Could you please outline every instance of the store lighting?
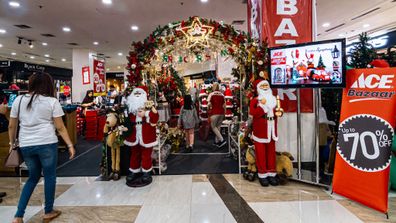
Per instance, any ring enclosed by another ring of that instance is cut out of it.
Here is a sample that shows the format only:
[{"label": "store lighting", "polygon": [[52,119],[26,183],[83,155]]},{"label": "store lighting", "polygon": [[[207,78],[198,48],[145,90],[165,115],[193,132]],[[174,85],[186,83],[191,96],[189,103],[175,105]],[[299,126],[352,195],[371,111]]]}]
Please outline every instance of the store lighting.
[{"label": "store lighting", "polygon": [[337,36],[341,37],[345,37],[345,34],[340,34]]},{"label": "store lighting", "polygon": [[106,71],[109,71],[111,69],[107,68]]},{"label": "store lighting", "polygon": [[112,0],[102,0],[102,3],[107,5],[111,5],[112,4]]},{"label": "store lighting", "polygon": [[119,56],[123,56],[123,53],[119,52],[118,55]]},{"label": "store lighting", "polygon": [[48,54],[43,55],[46,57],[50,57],[50,55]]},{"label": "store lighting", "polygon": [[99,42],[95,41],[94,43],[93,41],[93,45],[99,45]]},{"label": "store lighting", "polygon": [[65,32],[70,32],[71,30],[72,29],[68,27],[64,27],[61,29]]},{"label": "store lighting", "polygon": [[207,0],[201,0],[202,3],[207,3],[209,1]]},{"label": "store lighting", "polygon": [[48,63],[51,61],[48,59],[44,60]]},{"label": "store lighting", "polygon": [[30,59],[35,59],[35,57],[34,56],[30,56]]},{"label": "store lighting", "polygon": [[42,43],[43,46],[46,46],[49,45],[45,42]]},{"label": "store lighting", "polygon": [[16,8],[20,7],[20,3],[15,1],[10,1],[9,4],[9,6]]},{"label": "store lighting", "polygon": [[6,30],[4,29],[0,29],[0,34],[5,34],[6,32]]},{"label": "store lighting", "polygon": [[370,27],[370,24],[365,24],[364,23],[363,28],[367,28]]},{"label": "store lighting", "polygon": [[1,45],[0,43],[0,48],[3,47],[2,43]]},{"label": "store lighting", "polygon": [[135,25],[132,25],[131,28],[133,31],[138,31],[139,29],[139,27]]},{"label": "store lighting", "polygon": [[32,43],[30,46],[29,44],[29,48],[32,48],[30,49],[34,48],[34,46]]},{"label": "store lighting", "polygon": [[329,27],[330,25],[330,23],[324,23],[323,22],[322,27]]},{"label": "store lighting", "polygon": [[14,56],[17,54],[14,52],[12,52],[11,55]]},{"label": "store lighting", "polygon": [[66,62],[66,59],[64,58],[61,59],[62,62]]},{"label": "store lighting", "polygon": [[121,67],[119,66],[116,67],[119,69],[121,69]]}]

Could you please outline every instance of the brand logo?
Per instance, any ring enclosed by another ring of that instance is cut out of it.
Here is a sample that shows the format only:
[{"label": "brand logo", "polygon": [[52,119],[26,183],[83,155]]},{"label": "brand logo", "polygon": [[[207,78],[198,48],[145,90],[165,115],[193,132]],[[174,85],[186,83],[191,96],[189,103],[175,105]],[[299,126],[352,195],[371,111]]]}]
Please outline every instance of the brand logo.
[{"label": "brand logo", "polygon": [[358,78],[352,85],[348,92],[348,97],[358,97],[358,99],[352,99],[348,102],[354,102],[372,100],[388,100],[394,96],[396,92],[388,90],[393,88],[393,80],[395,75],[391,74],[385,75],[371,74],[366,76],[363,72]]},{"label": "brand logo", "polygon": [[351,88],[367,88],[372,89],[376,88],[383,89],[389,89],[393,87],[392,85],[393,81],[394,75],[383,75],[371,74],[366,77],[365,76],[363,72],[356,81],[352,84]]}]

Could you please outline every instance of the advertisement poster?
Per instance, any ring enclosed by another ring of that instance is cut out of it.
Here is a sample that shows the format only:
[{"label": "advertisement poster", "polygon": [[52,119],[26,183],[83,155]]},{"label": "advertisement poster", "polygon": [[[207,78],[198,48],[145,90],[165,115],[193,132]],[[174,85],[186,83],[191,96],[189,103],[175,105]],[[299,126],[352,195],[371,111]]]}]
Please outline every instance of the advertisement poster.
[{"label": "advertisement poster", "polygon": [[395,91],[396,83],[396,68],[383,68],[379,69],[362,69],[348,70],[347,75],[347,87],[343,90],[343,95],[338,140],[337,151],[333,182],[333,190],[334,192],[385,213],[388,211],[388,188],[391,153],[391,145],[394,132],[396,117],[395,111],[396,101]]},{"label": "advertisement poster", "polygon": [[97,96],[101,95],[102,96],[106,95],[105,78],[105,62],[97,60],[94,60],[93,63],[93,69],[94,91],[94,95]]},{"label": "advertisement poster", "polygon": [[262,17],[261,16],[261,0],[249,0],[247,1],[248,7],[248,32],[251,36],[254,39],[261,40],[261,33],[262,35],[261,28],[261,21]]},{"label": "advertisement poster", "polygon": [[345,65],[343,61],[344,43],[342,39],[329,42],[320,43],[306,44],[299,46],[270,49],[270,53],[271,67],[270,65],[271,85],[274,87],[315,87],[315,85],[319,85],[322,87],[341,87],[343,82],[343,68]]},{"label": "advertisement poster", "polygon": [[84,66],[86,67],[82,67],[82,75],[83,85],[90,84],[90,71],[89,66]]}]

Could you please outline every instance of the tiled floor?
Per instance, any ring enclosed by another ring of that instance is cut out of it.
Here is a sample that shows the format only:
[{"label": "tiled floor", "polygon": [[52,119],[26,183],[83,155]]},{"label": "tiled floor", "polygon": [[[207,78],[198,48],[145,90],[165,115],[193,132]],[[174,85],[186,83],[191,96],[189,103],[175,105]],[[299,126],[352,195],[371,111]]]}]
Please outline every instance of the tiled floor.
[{"label": "tiled floor", "polygon": [[[389,220],[383,214],[339,196],[333,195],[319,188],[298,183],[292,182],[285,186],[262,188],[258,182],[247,182],[239,174],[231,174],[218,177],[211,175],[195,175],[155,176],[152,184],[143,188],[130,188],[125,185],[125,178],[119,181],[99,182],[93,177],[80,177],[58,178],[55,206],[64,213],[52,222],[85,222],[133,222],[152,223],[161,222],[182,223],[186,222],[207,223],[222,223],[241,222],[292,223],[296,222],[300,223],[324,223],[387,222],[396,222],[396,198],[395,193],[390,194],[389,207]],[[16,210],[16,206],[20,191],[26,179],[14,178],[0,178],[0,191],[6,191],[8,195],[0,205],[0,222],[11,222],[12,217]],[[44,200],[42,181],[37,187],[25,215],[25,222],[41,222],[42,208]],[[235,210],[235,207],[252,211],[242,219]],[[256,217],[249,220],[249,214]]]}]

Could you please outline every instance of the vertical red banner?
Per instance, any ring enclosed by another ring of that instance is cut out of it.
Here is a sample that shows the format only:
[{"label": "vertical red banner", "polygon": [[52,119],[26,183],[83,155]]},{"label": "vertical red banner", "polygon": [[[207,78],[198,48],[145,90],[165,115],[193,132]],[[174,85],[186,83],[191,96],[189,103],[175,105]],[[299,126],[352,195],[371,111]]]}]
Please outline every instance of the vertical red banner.
[{"label": "vertical red banner", "polygon": [[94,90],[94,95],[97,96],[102,95],[106,95],[105,78],[105,62],[97,60],[94,60],[93,63],[93,70]]},{"label": "vertical red banner", "polygon": [[90,71],[89,66],[85,66],[83,67],[82,68],[82,81],[83,85],[90,84]]},{"label": "vertical red banner", "polygon": [[[261,16],[262,26],[260,30],[262,34],[262,40],[267,39],[269,47],[309,42],[312,41],[313,31],[312,26],[313,22],[312,9],[312,0],[260,0],[262,9]],[[295,89],[278,89],[282,102],[281,102],[286,112],[296,112],[297,108],[296,91]],[[300,89],[301,103],[301,112],[306,113],[313,113],[313,89]],[[248,12],[251,11],[248,4]],[[302,57],[305,55],[299,55]]]},{"label": "vertical red banner", "polygon": [[388,193],[389,171],[391,156],[391,146],[396,117],[395,111],[396,101],[395,90],[396,84],[395,80],[396,72],[396,68],[383,68],[379,69],[363,69],[349,70],[347,73],[347,87],[343,90],[343,94],[338,141],[333,183],[333,191],[339,194],[361,203],[384,213],[388,211]]},{"label": "vertical red banner", "polygon": [[261,1],[262,0],[249,0],[247,1],[248,9],[248,31],[251,37],[254,39],[260,40],[261,43],[262,31],[261,22],[262,18]]}]

